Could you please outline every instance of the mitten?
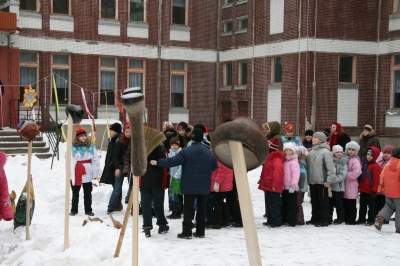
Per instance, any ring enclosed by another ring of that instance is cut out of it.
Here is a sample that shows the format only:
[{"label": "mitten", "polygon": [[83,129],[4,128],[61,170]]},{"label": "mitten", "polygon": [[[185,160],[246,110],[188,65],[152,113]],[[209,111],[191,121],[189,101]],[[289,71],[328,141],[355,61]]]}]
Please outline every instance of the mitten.
[{"label": "mitten", "polygon": [[376,192],[371,192],[370,195],[372,199],[375,199],[376,197]]},{"label": "mitten", "polygon": [[219,192],[219,185],[216,181],[214,184],[214,190],[215,192]]},{"label": "mitten", "polygon": [[289,188],[289,193],[294,193],[295,191],[295,190],[291,185]]}]

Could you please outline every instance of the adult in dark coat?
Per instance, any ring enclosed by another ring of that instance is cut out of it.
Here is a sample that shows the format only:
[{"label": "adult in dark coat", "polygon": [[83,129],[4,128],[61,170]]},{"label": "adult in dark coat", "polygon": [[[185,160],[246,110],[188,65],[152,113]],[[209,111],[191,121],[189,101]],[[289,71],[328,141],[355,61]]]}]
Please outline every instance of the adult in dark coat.
[{"label": "adult in dark coat", "polygon": [[112,184],[113,186],[115,179],[115,169],[113,161],[114,153],[114,151],[116,144],[119,140],[122,134],[121,133],[122,128],[120,124],[118,123],[114,123],[114,124],[110,126],[110,137],[107,150],[104,167],[100,181],[102,183],[108,184]]},{"label": "adult in dark coat", "polygon": [[191,138],[193,142],[191,146],[184,149],[178,154],[171,158],[162,159],[157,161],[154,160],[150,162],[153,165],[157,165],[160,167],[170,167],[182,165],[181,191],[184,196],[184,216],[182,225],[183,229],[182,233],[178,234],[178,238],[192,238],[192,230],[194,226],[192,222],[192,205],[195,198],[197,198],[198,206],[198,211],[196,217],[196,231],[193,236],[203,238],[205,233],[206,200],[207,196],[210,192],[211,180],[211,173],[218,168],[217,161],[213,153],[203,145],[200,143],[203,139],[203,131],[197,128],[192,131]]},{"label": "adult in dark coat", "polygon": [[330,132],[329,141],[330,150],[332,150],[332,148],[334,145],[338,145],[342,146],[343,150],[345,150],[345,147],[347,143],[351,141],[350,137],[344,132],[340,123],[336,122],[337,123],[332,123]]},{"label": "adult in dark coat", "polygon": [[141,204],[143,220],[143,226],[146,237],[151,237],[150,232],[153,228],[152,219],[152,201],[154,204],[154,212],[157,219],[157,223],[156,223],[159,227],[158,234],[166,233],[169,229],[168,223],[165,217],[163,205],[164,199],[164,190],[166,186],[167,181],[164,175],[164,168],[154,166],[150,164],[150,160],[158,160],[166,157],[166,151],[163,145],[159,145],[151,152],[147,158],[148,163],[146,172],[140,179],[140,184],[139,184],[141,196]]},{"label": "adult in dark coat", "polygon": [[368,148],[372,146],[376,147],[380,149],[381,149],[380,144],[375,131],[370,125],[365,125],[363,129],[364,129],[362,133],[360,135],[360,142],[359,140],[360,149],[357,155],[361,158],[360,159],[362,163],[366,158]]}]

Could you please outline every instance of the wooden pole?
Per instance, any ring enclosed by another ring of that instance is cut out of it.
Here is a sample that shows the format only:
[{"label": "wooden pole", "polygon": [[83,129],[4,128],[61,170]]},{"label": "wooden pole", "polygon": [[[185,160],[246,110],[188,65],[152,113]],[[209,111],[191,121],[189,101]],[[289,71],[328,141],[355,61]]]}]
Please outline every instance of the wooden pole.
[{"label": "wooden pole", "polygon": [[126,210],[124,218],[122,227],[121,229],[119,238],[114,256],[114,258],[119,257],[119,255],[122,244],[126,229],[129,217],[130,210],[132,209],[133,203],[133,193],[131,193],[129,198],[129,202],[127,207]]},{"label": "wooden pole", "polygon": [[254,216],[254,213],[251,198],[246,166],[244,156],[242,143],[237,141],[230,140],[229,142],[232,158],[233,165],[239,200],[243,225],[246,241],[247,251],[248,255],[249,265],[254,266],[260,266],[262,265],[259,245]]},{"label": "wooden pole", "polygon": [[139,219],[139,202],[138,198],[139,186],[139,177],[137,176],[133,176],[133,185],[131,193],[131,197],[133,197],[133,203],[135,207],[133,213],[133,217],[132,236],[132,266],[138,266],[138,249]]},{"label": "wooden pole", "polygon": [[66,165],[66,169],[65,190],[65,211],[64,240],[64,251],[69,248],[69,220],[70,198],[70,177],[71,167],[72,149],[73,127],[73,122],[72,118],[69,114],[68,117],[68,121],[67,140],[67,144]]},{"label": "wooden pole", "polygon": [[31,176],[31,168],[32,148],[32,140],[30,141],[28,141],[28,153],[27,178],[27,182],[26,186],[27,190],[26,203],[26,240],[29,240],[29,234],[30,214],[30,194],[31,184],[30,180]]}]

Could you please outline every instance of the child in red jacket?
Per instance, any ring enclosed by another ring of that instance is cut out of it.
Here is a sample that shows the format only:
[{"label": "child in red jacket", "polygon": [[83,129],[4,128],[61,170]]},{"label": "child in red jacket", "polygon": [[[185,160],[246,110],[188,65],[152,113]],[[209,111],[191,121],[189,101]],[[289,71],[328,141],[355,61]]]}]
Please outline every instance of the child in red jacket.
[{"label": "child in red jacket", "polygon": [[7,156],[4,152],[0,152],[0,222],[3,218],[5,221],[9,221],[13,220],[14,215],[11,207],[11,203],[9,199],[9,195],[8,184],[6,174],[4,168],[4,166],[7,160]]},{"label": "child in red jacket", "polygon": [[[366,226],[370,226],[374,225],[375,215],[376,215],[375,208],[375,200],[378,190],[377,191],[380,180],[381,168],[376,162],[377,158],[378,158],[380,153],[380,149],[376,147],[372,146],[368,148],[366,160],[362,163],[362,173],[359,179],[360,203],[359,212],[359,216],[357,224],[365,224]],[[367,206],[368,208],[368,218],[366,222]]]},{"label": "child in red jacket", "polygon": [[263,166],[258,188],[264,191],[267,202],[267,222],[262,224],[273,228],[276,227],[280,227],[282,224],[281,210],[282,204],[281,194],[283,189],[284,178],[283,171],[284,153],[278,150],[279,146],[278,139],[269,139],[269,154]]}]

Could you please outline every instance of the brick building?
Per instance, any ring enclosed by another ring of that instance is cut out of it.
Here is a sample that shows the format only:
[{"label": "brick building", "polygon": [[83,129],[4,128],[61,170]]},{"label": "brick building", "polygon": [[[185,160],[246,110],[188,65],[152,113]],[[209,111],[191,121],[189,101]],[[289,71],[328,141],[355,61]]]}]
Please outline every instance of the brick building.
[{"label": "brick building", "polygon": [[259,123],[275,120],[280,121],[283,128],[286,123],[294,124],[301,135],[309,127],[321,130],[337,120],[350,135],[358,135],[365,124],[371,124],[380,135],[395,135],[400,133],[400,39],[400,0],[338,1],[238,0],[99,0],[82,1],[60,0],[0,0],[0,9],[16,14],[16,28],[13,33],[2,29],[4,12],[0,12],[0,78],[5,86],[2,111],[4,126],[16,127],[10,119],[9,101],[20,97],[24,86],[28,84],[37,89],[41,104],[54,116],[55,96],[51,74],[54,73],[59,103],[62,109],[66,103],[83,105],[80,87],[84,89],[89,108],[96,118],[119,118],[119,113],[113,93],[132,86],[141,86],[145,94],[147,120],[150,126],[159,128],[162,121],[202,123],[213,129],[226,119],[233,119],[240,116],[250,116]]}]

